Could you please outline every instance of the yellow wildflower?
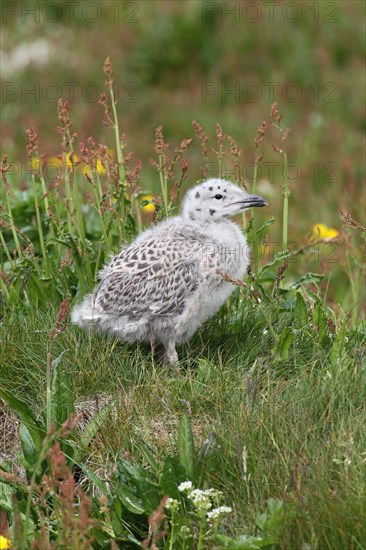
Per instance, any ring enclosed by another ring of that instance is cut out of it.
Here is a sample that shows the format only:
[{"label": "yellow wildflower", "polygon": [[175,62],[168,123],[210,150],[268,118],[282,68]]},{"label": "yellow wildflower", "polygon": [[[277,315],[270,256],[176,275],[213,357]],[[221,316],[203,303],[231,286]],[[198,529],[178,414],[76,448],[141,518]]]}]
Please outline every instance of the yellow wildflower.
[{"label": "yellow wildflower", "polygon": [[[33,170],[38,171],[39,169],[39,159],[36,157],[32,157],[31,160],[31,165]],[[1,545],[0,547],[1,549]]]},{"label": "yellow wildflower", "polygon": [[100,159],[97,159],[96,167],[98,174],[104,174],[106,171]]},{"label": "yellow wildflower", "polygon": [[[100,159],[97,159],[96,166],[96,171],[99,175],[107,173]],[[83,174],[87,175],[90,177],[92,177],[92,171],[89,165],[84,165],[83,168]],[[94,168],[93,171],[94,173]]]},{"label": "yellow wildflower", "polygon": [[2,535],[0,535],[0,550],[6,550],[10,548],[11,548],[11,540],[7,538]]},{"label": "yellow wildflower", "polygon": [[[146,213],[150,213],[155,211],[155,206],[152,204],[150,203],[142,207],[142,211]],[[151,201],[153,197],[151,196],[153,195],[143,195],[141,198],[142,201]]]},{"label": "yellow wildflower", "polygon": [[[49,157],[47,160],[47,165],[50,166],[54,167],[61,168],[63,164],[63,161],[59,158],[58,158],[54,156],[53,157]],[[67,167],[71,168],[79,159],[75,153],[73,157],[73,162],[70,161],[71,153],[67,153],[66,163]]]},{"label": "yellow wildflower", "polygon": [[318,224],[314,224],[312,228],[313,236],[314,237],[318,239],[322,239],[329,240],[333,239],[339,236],[339,231],[336,229],[327,227],[325,224],[319,223]]},{"label": "yellow wildflower", "polygon": [[79,160],[77,156],[74,153],[73,158],[73,162],[71,162],[71,158],[70,160],[71,154],[67,154],[67,165],[69,168],[73,167],[74,164]]}]

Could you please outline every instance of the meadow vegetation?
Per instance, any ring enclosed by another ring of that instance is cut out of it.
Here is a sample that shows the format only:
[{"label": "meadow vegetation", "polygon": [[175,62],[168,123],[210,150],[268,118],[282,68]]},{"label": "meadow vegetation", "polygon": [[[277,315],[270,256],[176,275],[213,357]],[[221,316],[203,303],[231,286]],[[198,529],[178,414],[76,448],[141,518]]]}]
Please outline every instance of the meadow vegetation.
[{"label": "meadow vegetation", "polygon": [[[366,234],[356,190],[362,179],[359,162],[341,169],[347,196],[341,190],[342,181],[324,189],[333,218],[324,219],[309,186],[292,184],[288,169],[302,140],[301,120],[291,113],[291,104],[272,103],[255,122],[250,114],[245,132],[251,134],[244,152],[234,132],[226,130],[223,117],[213,128],[211,111],[180,134],[171,119],[167,129],[159,121],[150,145],[152,160],[146,173],[126,128],[115,95],[115,72],[109,59],[104,62],[105,90],[99,100],[99,120],[104,116],[106,139],[77,135],[77,106],[61,98],[57,104],[59,152],[46,156],[42,147],[43,136],[32,126],[26,130],[26,173],[21,189],[6,155],[1,163],[1,350],[0,373],[1,385],[0,542],[5,548],[122,548],[179,549],[212,548],[363,549],[366,538],[365,466],[366,460],[366,381],[363,258]],[[270,193],[268,212],[250,212],[238,219],[252,249],[251,268],[245,281],[231,281],[236,290],[226,305],[179,352],[179,368],[156,364],[147,345],[128,345],[70,326],[70,307],[95,286],[98,271],[111,254],[116,252],[146,227],[176,213],[185,188],[210,174],[213,165],[219,176],[228,177],[251,192]],[[143,74],[150,84],[159,72],[175,71],[174,50],[165,47],[175,20],[175,37],[195,35],[194,19],[170,19]],[[266,158],[275,158],[282,169],[269,188],[261,173]],[[359,145],[353,135],[342,143],[342,150],[359,158]],[[310,151],[301,151],[302,160],[313,157],[321,136],[316,128]],[[151,55],[147,30],[136,54]],[[254,167],[249,182],[240,169],[246,158]],[[308,82],[296,64],[289,66],[297,82]],[[317,219],[302,211],[305,200],[319,214]],[[210,74],[209,55],[198,59]],[[338,64],[347,63],[339,49],[335,48]],[[324,261],[336,251],[337,264]],[[356,120],[357,104],[347,106]],[[262,46],[247,41],[248,51]],[[331,147],[338,144],[336,135],[330,135]],[[335,117],[340,124],[343,114],[336,108]],[[151,66],[159,58],[162,66]],[[282,49],[275,39],[272,47]]]}]

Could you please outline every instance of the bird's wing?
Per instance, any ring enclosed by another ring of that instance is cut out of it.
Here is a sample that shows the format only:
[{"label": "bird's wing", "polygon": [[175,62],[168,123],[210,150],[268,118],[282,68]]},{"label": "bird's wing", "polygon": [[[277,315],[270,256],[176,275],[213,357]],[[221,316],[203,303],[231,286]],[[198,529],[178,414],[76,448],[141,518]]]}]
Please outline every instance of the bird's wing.
[{"label": "bird's wing", "polygon": [[106,313],[138,316],[147,314],[156,315],[165,315],[178,314],[183,311],[184,305],[188,297],[196,290],[200,280],[197,255],[201,246],[199,241],[172,240],[168,235],[165,239],[147,241],[132,245],[115,256],[105,272],[102,280],[96,292],[95,302]]}]

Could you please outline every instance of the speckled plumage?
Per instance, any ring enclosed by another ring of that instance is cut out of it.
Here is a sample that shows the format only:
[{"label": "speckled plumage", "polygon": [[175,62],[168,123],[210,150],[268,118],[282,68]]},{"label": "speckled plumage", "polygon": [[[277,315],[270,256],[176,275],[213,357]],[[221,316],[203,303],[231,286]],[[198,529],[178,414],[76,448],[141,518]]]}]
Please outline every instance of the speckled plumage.
[{"label": "speckled plumage", "polygon": [[123,341],[148,341],[163,344],[167,360],[175,364],[178,359],[174,344],[187,341],[202,323],[216,312],[233,291],[233,286],[222,278],[220,272],[228,273],[232,278],[241,278],[245,274],[249,259],[249,253],[246,241],[239,227],[227,219],[251,206],[262,206],[266,203],[261,197],[249,195],[230,182],[220,179],[211,179],[195,187],[188,192],[183,203],[181,215],[167,220],[145,231],[131,244],[114,257],[99,274],[100,282],[93,292],[85,298],[82,304],[74,308],[72,316],[73,322],[86,327],[92,327],[116,335]]}]

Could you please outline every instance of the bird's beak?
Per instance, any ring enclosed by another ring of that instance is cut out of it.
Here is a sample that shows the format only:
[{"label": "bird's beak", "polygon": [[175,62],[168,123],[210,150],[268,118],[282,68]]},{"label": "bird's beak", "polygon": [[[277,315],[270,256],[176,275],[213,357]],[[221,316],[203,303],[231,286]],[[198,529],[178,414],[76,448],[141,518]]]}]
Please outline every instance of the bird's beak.
[{"label": "bird's beak", "polygon": [[244,200],[238,201],[224,206],[230,206],[234,204],[238,204],[242,205],[242,209],[245,209],[253,207],[262,207],[268,205],[267,201],[260,196],[252,194],[247,194]]}]

